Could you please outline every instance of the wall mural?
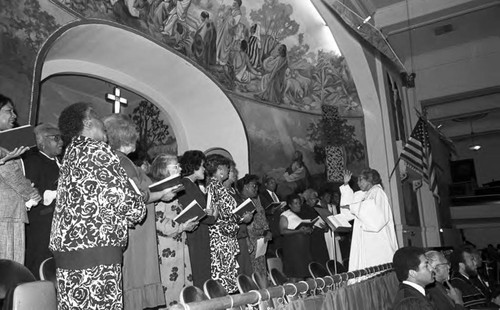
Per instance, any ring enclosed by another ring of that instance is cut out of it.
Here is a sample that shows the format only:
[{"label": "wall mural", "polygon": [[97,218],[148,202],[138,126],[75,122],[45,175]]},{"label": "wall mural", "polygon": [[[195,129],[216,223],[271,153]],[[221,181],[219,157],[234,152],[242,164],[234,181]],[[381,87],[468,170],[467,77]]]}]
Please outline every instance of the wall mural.
[{"label": "wall mural", "polygon": [[344,58],[335,51],[332,43],[319,36],[324,25],[314,14],[313,10],[299,9],[304,6],[303,0],[291,0],[287,1],[273,0],[256,1],[228,0],[105,0],[82,1],[56,0],[85,18],[97,18],[111,20],[137,29],[149,36],[172,47],[201,66],[227,89],[258,102],[262,102],[294,109],[320,113],[322,104],[336,105],[343,114],[362,116],[360,102],[353,80]]}]

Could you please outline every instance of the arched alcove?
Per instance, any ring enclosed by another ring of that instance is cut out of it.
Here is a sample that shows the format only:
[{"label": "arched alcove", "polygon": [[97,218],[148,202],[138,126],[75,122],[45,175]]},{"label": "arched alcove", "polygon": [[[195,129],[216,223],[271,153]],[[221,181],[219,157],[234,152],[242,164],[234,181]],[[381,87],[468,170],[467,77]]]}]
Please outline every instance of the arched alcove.
[{"label": "arched alcove", "polygon": [[40,51],[36,61],[33,85],[31,124],[35,122],[40,94],[40,83],[54,75],[67,74],[87,75],[105,80],[136,93],[154,103],[164,112],[176,136],[179,153],[192,149],[205,150],[215,146],[224,148],[230,152],[244,174],[248,171],[248,141],[242,121],[231,101],[216,83],[194,65],[174,52],[168,47],[154,42],[135,31],[118,24],[100,20],[87,20],[68,24],[57,31],[47,40]]}]

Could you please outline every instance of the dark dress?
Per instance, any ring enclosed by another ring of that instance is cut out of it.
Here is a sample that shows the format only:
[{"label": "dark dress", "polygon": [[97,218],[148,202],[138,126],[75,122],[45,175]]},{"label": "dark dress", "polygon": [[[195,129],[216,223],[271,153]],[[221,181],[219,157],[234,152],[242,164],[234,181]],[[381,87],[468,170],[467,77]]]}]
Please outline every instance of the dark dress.
[{"label": "dark dress", "polygon": [[[48,247],[52,220],[55,204],[55,199],[46,207],[42,201],[28,212],[29,223],[26,227],[26,243],[25,264],[37,279],[39,278],[39,267],[42,261],[53,256]],[[22,158],[24,165],[26,178],[32,182],[42,196],[46,190],[57,191],[57,180],[59,176],[59,168],[55,159],[52,159],[41,153],[37,148],[33,148],[24,154]]]},{"label": "dark dress", "polygon": [[[187,233],[187,240],[192,269],[193,281],[194,285],[202,289],[205,281],[211,278],[211,274],[210,270],[211,266],[210,251],[210,241],[208,225],[212,225],[215,221],[214,216],[206,216],[200,223],[200,224],[196,230]],[[185,191],[181,192],[178,198],[178,202],[183,206],[186,206],[195,199],[199,203],[202,208],[206,208],[206,199],[205,195],[196,184],[187,178],[183,178],[180,182],[184,185]]]},{"label": "dark dress", "polygon": [[267,190],[265,188],[260,191],[259,197],[262,205],[265,209],[266,218],[269,224],[269,228],[272,234],[272,239],[269,243],[266,255],[267,257],[271,257],[275,256],[275,252],[277,249],[282,247],[281,242],[281,238],[279,224],[281,212],[281,209],[266,208],[269,204],[274,202],[273,199]]},{"label": "dark dress", "polygon": [[[308,266],[312,260],[310,252],[310,235],[306,233],[296,233],[298,234],[283,235],[282,239],[283,253],[283,271],[288,277],[301,278],[310,277]],[[286,210],[280,216],[288,218],[295,215],[291,210]]]},{"label": "dark dress", "polygon": [[[313,231],[310,236],[310,251],[313,261],[317,262],[323,265],[325,265],[329,258],[328,250],[325,239],[325,230],[317,227],[313,227]],[[298,215],[303,219],[315,219],[319,214],[313,209],[314,208],[304,204],[301,209]]]}]

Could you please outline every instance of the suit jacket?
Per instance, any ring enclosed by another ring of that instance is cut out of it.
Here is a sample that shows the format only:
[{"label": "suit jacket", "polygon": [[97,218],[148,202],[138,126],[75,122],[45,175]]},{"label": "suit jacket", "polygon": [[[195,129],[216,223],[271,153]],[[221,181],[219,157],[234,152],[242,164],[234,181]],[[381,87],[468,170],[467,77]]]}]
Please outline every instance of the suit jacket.
[{"label": "suit jacket", "polygon": [[399,288],[393,303],[393,310],[431,310],[438,309],[430,301],[427,297],[414,288],[404,283],[400,283]]},{"label": "suit jacket", "polygon": [[261,204],[265,211],[266,217],[268,221],[270,230],[274,239],[280,237],[279,224],[280,212],[281,214],[280,210],[275,210],[275,212],[272,212],[271,208],[265,209],[270,203],[274,202],[269,192],[268,192],[265,188],[260,191],[259,196],[261,203]]},{"label": "suit jacket", "polygon": [[436,281],[433,283],[426,287],[427,294],[430,299],[436,308],[440,310],[463,310],[467,309],[464,306],[457,304],[448,296],[446,288],[444,287],[442,283]]},{"label": "suit jacket", "polygon": [[[489,300],[490,292],[489,288],[485,287],[479,280],[470,278],[469,280],[460,273],[456,272],[452,276],[450,280],[450,284],[459,289],[462,293],[462,297],[466,308],[485,308],[489,307],[494,306]],[[495,307],[498,308],[498,306]]]}]

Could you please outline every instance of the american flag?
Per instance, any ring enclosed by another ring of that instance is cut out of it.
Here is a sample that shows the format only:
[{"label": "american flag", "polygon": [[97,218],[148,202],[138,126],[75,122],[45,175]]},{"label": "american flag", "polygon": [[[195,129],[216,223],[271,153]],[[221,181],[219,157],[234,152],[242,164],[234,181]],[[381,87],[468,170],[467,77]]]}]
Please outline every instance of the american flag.
[{"label": "american flag", "polygon": [[424,119],[420,118],[412,132],[408,141],[402,150],[401,157],[407,164],[411,168],[421,175],[428,184],[434,196],[439,197],[435,167],[433,161],[431,147],[427,127],[427,123]]}]

